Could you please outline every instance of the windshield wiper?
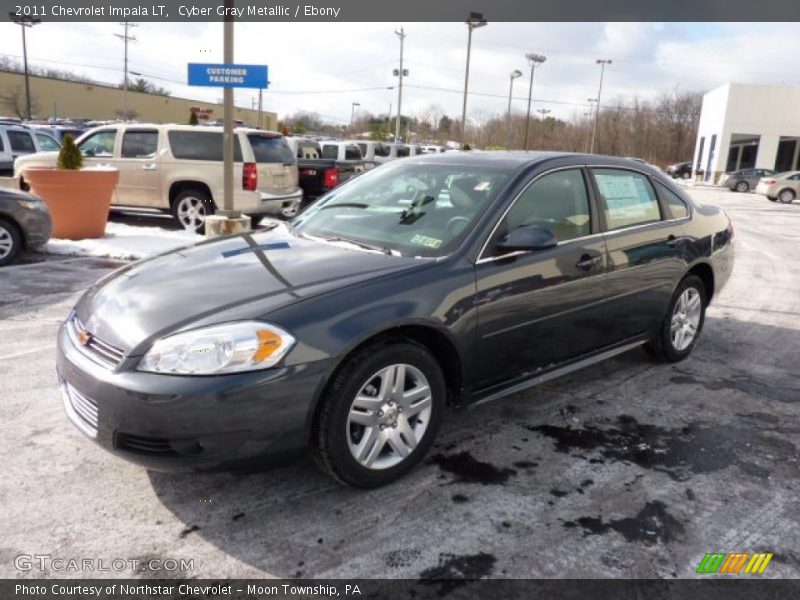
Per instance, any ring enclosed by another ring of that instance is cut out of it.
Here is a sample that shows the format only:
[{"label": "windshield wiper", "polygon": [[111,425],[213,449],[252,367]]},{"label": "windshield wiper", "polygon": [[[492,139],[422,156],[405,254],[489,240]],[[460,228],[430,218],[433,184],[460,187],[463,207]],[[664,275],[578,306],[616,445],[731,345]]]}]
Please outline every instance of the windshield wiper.
[{"label": "windshield wiper", "polygon": [[328,242],[335,242],[348,243],[369,250],[375,250],[387,255],[392,255],[392,250],[387,247],[375,245],[364,242],[342,237],[338,236],[321,238]]},{"label": "windshield wiper", "polygon": [[349,208],[360,208],[364,209],[368,208],[368,205],[363,203],[338,203],[326,205],[321,207],[320,210],[325,210],[329,209],[342,207]]}]

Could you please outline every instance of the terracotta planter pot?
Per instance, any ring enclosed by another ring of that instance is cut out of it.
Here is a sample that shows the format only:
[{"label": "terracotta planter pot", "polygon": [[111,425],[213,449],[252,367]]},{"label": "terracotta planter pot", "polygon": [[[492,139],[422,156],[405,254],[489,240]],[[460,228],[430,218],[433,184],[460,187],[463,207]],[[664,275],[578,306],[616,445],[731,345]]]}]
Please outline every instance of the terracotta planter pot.
[{"label": "terracotta planter pot", "polygon": [[42,198],[48,206],[53,224],[52,238],[57,238],[74,240],[103,237],[113,193],[119,179],[119,171],[115,169],[95,169],[67,170],[44,167],[30,167],[23,170],[23,178],[30,185],[32,193]]}]

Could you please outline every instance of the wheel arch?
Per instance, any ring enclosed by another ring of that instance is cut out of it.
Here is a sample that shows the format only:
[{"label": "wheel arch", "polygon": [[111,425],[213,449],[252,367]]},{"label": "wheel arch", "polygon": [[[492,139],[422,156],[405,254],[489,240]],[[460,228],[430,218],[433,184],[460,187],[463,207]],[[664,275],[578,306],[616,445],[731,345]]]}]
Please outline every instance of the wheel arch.
[{"label": "wheel arch", "polygon": [[198,180],[178,180],[180,181],[175,181],[170,184],[168,196],[170,210],[174,211],[174,203],[177,197],[182,191],[190,189],[197,189],[206,193],[213,203],[214,201],[214,196],[209,186],[205,183]]},{"label": "wheel arch", "polygon": [[703,262],[698,262],[689,269],[684,277],[688,275],[694,275],[700,278],[704,285],[706,293],[706,303],[709,304],[715,293],[715,277],[713,269],[709,263]]},{"label": "wheel arch", "polygon": [[24,249],[28,247],[28,235],[26,231],[14,217],[13,215],[4,212],[0,212],[0,219],[1,219],[7,222],[16,229],[21,241],[21,248]]}]

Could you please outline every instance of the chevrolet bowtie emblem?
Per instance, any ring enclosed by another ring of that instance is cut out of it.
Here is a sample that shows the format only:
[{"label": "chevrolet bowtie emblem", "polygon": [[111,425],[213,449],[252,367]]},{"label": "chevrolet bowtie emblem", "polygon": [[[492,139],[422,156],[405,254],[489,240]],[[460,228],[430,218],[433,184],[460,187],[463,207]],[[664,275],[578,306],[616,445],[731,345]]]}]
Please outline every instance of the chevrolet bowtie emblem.
[{"label": "chevrolet bowtie emblem", "polygon": [[78,337],[78,341],[80,345],[84,346],[88,346],[91,342],[92,338],[91,334],[83,330],[79,330],[77,333]]}]

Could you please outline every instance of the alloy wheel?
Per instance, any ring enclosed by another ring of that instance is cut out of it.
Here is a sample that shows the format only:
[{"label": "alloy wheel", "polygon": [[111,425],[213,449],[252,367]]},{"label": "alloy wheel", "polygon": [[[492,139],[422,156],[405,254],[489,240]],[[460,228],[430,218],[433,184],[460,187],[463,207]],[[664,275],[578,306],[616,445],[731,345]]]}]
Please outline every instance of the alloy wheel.
[{"label": "alloy wheel", "polygon": [[778,197],[781,203],[786,203],[786,204],[790,203],[794,200],[795,196],[794,192],[791,190],[783,190]]},{"label": "alloy wheel", "polygon": [[741,192],[747,192],[749,187],[747,183],[743,181],[742,182],[738,182],[736,185],[736,191]]},{"label": "alloy wheel", "polygon": [[670,331],[672,344],[675,350],[680,352],[689,347],[695,338],[700,324],[702,309],[702,300],[699,291],[692,287],[688,287],[683,292],[676,303],[672,314]]},{"label": "alloy wheel", "polygon": [[4,227],[0,226],[0,260],[4,259],[13,251],[14,241],[10,231],[9,231]]},{"label": "alloy wheel", "polygon": [[416,367],[406,364],[395,364],[384,368],[370,376],[356,395],[351,405],[346,424],[348,445],[353,458],[363,467],[378,470],[390,468],[405,460],[415,449],[427,431],[433,404],[431,387],[425,375]]},{"label": "alloy wheel", "polygon": [[198,198],[193,196],[186,196],[179,201],[176,212],[179,221],[186,230],[194,231],[200,228],[205,223],[206,211],[204,203]]}]

